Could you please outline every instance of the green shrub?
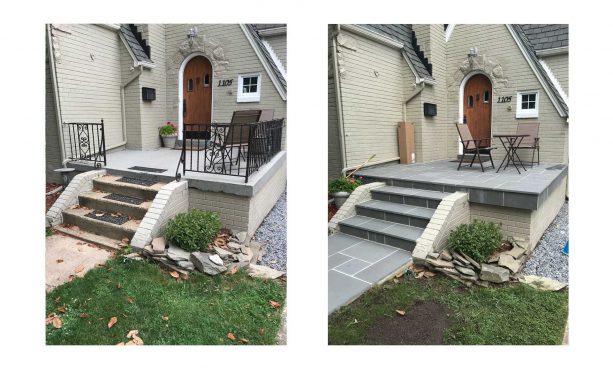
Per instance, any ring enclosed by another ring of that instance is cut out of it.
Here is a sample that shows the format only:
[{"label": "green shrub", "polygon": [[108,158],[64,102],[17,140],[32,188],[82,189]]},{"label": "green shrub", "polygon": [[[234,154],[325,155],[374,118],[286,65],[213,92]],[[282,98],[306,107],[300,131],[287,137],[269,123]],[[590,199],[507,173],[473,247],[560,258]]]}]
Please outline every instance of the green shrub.
[{"label": "green shrub", "polygon": [[188,213],[181,213],[169,221],[164,231],[164,235],[167,241],[171,242],[176,245],[187,251],[196,251],[209,244],[215,237],[219,231],[221,226],[218,214],[210,211],[205,211],[197,209],[193,209]]},{"label": "green shrub", "polygon": [[502,233],[500,224],[475,220],[472,224],[462,224],[450,232],[448,243],[450,248],[455,251],[462,251],[467,255],[480,262],[486,261],[491,254],[502,244]]},{"label": "green shrub", "polygon": [[352,177],[347,177],[343,176],[333,181],[329,184],[329,193],[346,192],[350,193],[363,183],[361,181]]}]

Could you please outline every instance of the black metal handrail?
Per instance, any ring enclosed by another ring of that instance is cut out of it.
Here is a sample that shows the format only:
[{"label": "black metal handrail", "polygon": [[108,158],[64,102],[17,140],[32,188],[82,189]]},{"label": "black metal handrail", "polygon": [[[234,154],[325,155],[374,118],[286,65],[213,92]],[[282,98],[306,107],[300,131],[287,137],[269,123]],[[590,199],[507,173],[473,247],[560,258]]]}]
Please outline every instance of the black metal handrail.
[{"label": "black metal handrail", "polygon": [[244,177],[247,183],[250,176],[269,161],[281,150],[282,134],[285,119],[276,119],[264,122],[233,124],[185,124],[182,134],[182,149],[176,172],[177,182],[181,177],[180,168],[183,164],[183,176],[187,171]]},{"label": "black metal handrail", "polygon": [[88,161],[93,162],[95,167],[101,168],[103,162],[106,166],[106,149],[104,127],[104,122],[102,118],[100,123],[66,122],[62,123],[62,133],[64,141],[64,152],[66,160],[75,161]]}]

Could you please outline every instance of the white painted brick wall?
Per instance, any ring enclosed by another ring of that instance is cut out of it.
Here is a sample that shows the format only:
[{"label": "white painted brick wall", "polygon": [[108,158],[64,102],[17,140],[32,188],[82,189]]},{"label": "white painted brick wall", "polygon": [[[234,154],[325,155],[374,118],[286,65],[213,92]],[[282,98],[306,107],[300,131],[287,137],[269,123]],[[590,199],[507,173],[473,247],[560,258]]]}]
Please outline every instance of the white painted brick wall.
[{"label": "white painted brick wall", "polygon": [[355,205],[372,199],[371,190],[386,185],[382,182],[371,183],[362,185],[355,189],[330,221],[328,227],[330,233],[336,232],[338,230],[339,222],[345,219],[356,215]]},{"label": "white painted brick wall", "polygon": [[278,199],[285,189],[287,184],[287,162],[285,159],[283,164],[264,186],[255,196],[251,198],[249,205],[249,214],[247,230],[250,235],[255,232],[263,220],[274,206]]},{"label": "white painted brick wall", "polygon": [[131,242],[131,246],[137,248],[142,248],[149,244],[152,240],[159,235],[170,219],[180,213],[184,213],[188,211],[189,194],[187,181],[173,181],[163,186],[154,199],[151,206],[145,215],[138,228]]},{"label": "white painted brick wall", "polygon": [[93,186],[93,179],[101,176],[106,175],[106,170],[94,170],[82,173],[75,176],[53,205],[47,212],[46,217],[47,224],[53,226],[60,225],[63,221],[63,217],[62,212],[66,209],[78,203],[78,198],[79,194],[92,190]]}]

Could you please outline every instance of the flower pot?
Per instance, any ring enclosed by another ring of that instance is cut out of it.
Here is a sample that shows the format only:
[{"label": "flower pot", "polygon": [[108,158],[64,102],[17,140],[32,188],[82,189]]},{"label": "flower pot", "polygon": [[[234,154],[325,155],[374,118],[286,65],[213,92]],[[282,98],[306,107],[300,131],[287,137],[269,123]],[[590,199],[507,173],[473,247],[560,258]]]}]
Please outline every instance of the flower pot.
[{"label": "flower pot", "polygon": [[169,148],[174,148],[176,144],[177,139],[177,135],[165,135],[167,136],[162,135],[163,146]]},{"label": "flower pot", "polygon": [[335,192],[337,193],[333,193],[334,201],[337,208],[340,209],[350,195],[350,193],[346,192]]}]

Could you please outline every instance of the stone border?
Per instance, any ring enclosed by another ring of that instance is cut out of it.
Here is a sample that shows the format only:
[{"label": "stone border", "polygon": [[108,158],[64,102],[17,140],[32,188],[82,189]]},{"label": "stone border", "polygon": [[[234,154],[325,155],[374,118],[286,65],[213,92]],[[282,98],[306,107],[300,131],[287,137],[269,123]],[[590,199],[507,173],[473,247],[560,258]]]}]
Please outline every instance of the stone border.
[{"label": "stone border", "polygon": [[135,234],[132,239],[130,244],[132,247],[141,249],[150,244],[153,238],[157,237],[168,221],[179,213],[184,213],[188,211],[188,201],[189,197],[187,180],[178,182],[174,181],[163,186],[157,194],[147,212],[139,225]]},{"label": "stone border", "polygon": [[339,227],[339,222],[345,219],[356,215],[355,205],[372,199],[370,190],[387,185],[383,182],[376,182],[372,183],[361,185],[354,190],[350,195],[342,206],[333,217],[328,224],[328,230],[329,234],[337,232]]},{"label": "stone border", "polygon": [[447,196],[440,202],[434,214],[423,233],[417,240],[416,245],[412,253],[415,263],[424,264],[429,253],[440,250],[446,247],[448,238],[451,231],[461,224],[468,224],[470,221],[470,209],[468,201],[468,194],[463,192],[456,192]]},{"label": "stone border", "polygon": [[82,193],[93,190],[93,179],[106,175],[106,169],[83,172],[75,176],[53,205],[47,212],[46,217],[47,225],[54,226],[63,223],[63,211],[72,206],[78,204],[78,196]]}]

